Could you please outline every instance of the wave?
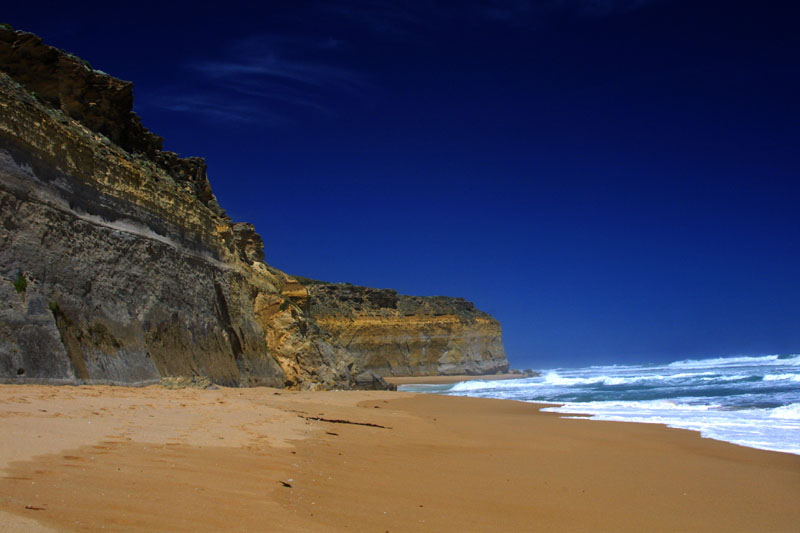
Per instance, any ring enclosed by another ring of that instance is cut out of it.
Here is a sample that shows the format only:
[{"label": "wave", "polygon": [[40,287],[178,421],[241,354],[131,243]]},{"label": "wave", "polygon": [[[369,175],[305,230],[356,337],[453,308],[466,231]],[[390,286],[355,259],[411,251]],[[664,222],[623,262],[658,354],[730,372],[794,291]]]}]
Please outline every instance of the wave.
[{"label": "wave", "polygon": [[519,389],[531,387],[534,383],[529,379],[512,379],[510,380],[503,380],[483,381],[479,380],[458,382],[447,389],[447,392],[465,392],[490,389],[494,390],[501,389]]},{"label": "wave", "polygon": [[717,405],[695,405],[663,400],[650,401],[621,401],[573,402],[557,407],[546,408],[542,411],[579,415],[590,415],[592,420],[664,424],[670,427],[699,431],[703,437],[715,439],[755,448],[800,454],[800,441],[797,437],[800,433],[800,403],[765,409],[723,410]]},{"label": "wave", "polygon": [[785,373],[783,374],[768,374],[763,376],[763,381],[781,381],[785,380],[797,382],[800,382],[800,374]]},{"label": "wave", "polygon": [[609,365],[580,368],[557,368],[545,371],[541,376],[512,380],[470,381],[416,391],[555,404],[561,405],[545,409],[561,413],[565,416],[587,415],[592,419],[664,424],[673,427],[699,431],[703,436],[751,447],[800,454],[800,354],[785,355],[741,356],[678,361],[667,364]]},{"label": "wave", "polygon": [[564,377],[556,372],[548,372],[544,377],[544,382],[551,385],[566,386],[593,384],[603,383],[606,384],[620,384],[626,381],[630,382],[631,378],[626,378],[606,376],[582,377]]},{"label": "wave", "polygon": [[744,356],[728,357],[722,357],[696,360],[690,359],[670,363],[666,366],[673,368],[694,368],[735,366],[744,365],[787,365],[800,366],[800,354],[791,354],[789,355]]},{"label": "wave", "polygon": [[612,386],[630,384],[640,384],[648,382],[666,382],[675,381],[688,382],[695,380],[706,382],[720,381],[725,382],[743,380],[759,380],[760,376],[742,374],[731,376],[722,376],[715,372],[685,372],[673,374],[658,374],[627,376],[609,376],[605,375],[586,377],[566,377],[554,372],[548,372],[544,377],[544,383],[549,385],[562,386],[595,385],[599,384]]},{"label": "wave", "polygon": [[667,400],[654,400],[638,401],[609,400],[605,401],[581,402],[570,402],[558,407],[548,408],[543,410],[555,412],[590,414],[589,411],[593,412],[606,411],[618,411],[627,410],[639,412],[646,411],[706,411],[720,408],[720,404],[693,404],[683,403]]},{"label": "wave", "polygon": [[709,383],[714,382],[723,382],[723,383],[739,381],[760,381],[762,378],[758,375],[750,375],[736,374],[738,375],[723,376],[717,375],[713,377],[705,378],[701,378],[701,381]]},{"label": "wave", "polygon": [[771,411],[768,416],[771,418],[780,418],[794,420],[800,420],[800,403],[794,403],[788,405],[774,408],[769,411]]},{"label": "wave", "polygon": [[771,408],[756,408],[733,410],[720,410],[723,406],[722,404],[708,403],[704,404],[696,403],[685,403],[689,398],[684,398],[684,401],[661,400],[630,401],[616,400],[585,402],[569,402],[557,407],[548,408],[543,410],[555,412],[590,414],[592,413],[629,411],[633,413],[644,413],[660,411],[668,411],[683,412],[712,411],[724,413],[728,416],[740,416],[744,415],[773,418],[800,419],[800,403],[793,403],[788,405]]}]

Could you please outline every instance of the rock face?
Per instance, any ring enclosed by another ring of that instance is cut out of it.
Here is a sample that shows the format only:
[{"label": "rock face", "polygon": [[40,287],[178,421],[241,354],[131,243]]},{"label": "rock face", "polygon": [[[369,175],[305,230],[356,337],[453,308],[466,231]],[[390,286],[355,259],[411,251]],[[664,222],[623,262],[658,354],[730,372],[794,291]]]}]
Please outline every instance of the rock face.
[{"label": "rock face", "polygon": [[165,376],[204,377],[222,385],[264,385],[309,388],[353,387],[364,370],[386,375],[468,372],[485,373],[506,368],[498,323],[463,300],[398,296],[395,292],[342,286],[306,286],[264,262],[264,243],[251,224],[231,222],[212,193],[203,158],[184,158],[163,150],[161,138],[146,130],[132,110],[132,85],[95,70],[76,57],[43,44],[37,36],[0,27],[0,298],[0,381],[152,383]]},{"label": "rock face", "polygon": [[59,109],[91,130],[103,135],[127,151],[143,153],[153,156],[162,148],[163,139],[145,129],[136,115],[131,112],[133,101],[133,84],[112,77],[92,69],[86,61],[52,47],[43,45],[42,40],[33,34],[0,28],[0,63],[4,72],[31,91],[39,100]]},{"label": "rock face", "polygon": [[382,376],[485,374],[508,371],[508,364],[503,347],[500,324],[492,317],[476,309],[472,303],[459,298],[406,296],[389,289],[375,289],[344,284],[329,284],[310,282],[307,287],[311,296],[310,310],[319,325],[332,333],[344,347],[356,357],[360,368],[372,371]]},{"label": "rock face", "polygon": [[91,69],[76,58],[42,44],[34,35],[0,29],[0,67],[13,76],[0,72],[0,290],[4,303],[0,313],[0,378],[76,382],[150,382],[162,377],[203,375],[220,384],[318,387],[351,386],[353,358],[312,321],[301,308],[305,291],[289,276],[263,263],[263,243],[250,224],[234,224],[219,207],[211,191],[203,160],[160,151],[160,139],[142,128],[132,109],[131,85]]}]

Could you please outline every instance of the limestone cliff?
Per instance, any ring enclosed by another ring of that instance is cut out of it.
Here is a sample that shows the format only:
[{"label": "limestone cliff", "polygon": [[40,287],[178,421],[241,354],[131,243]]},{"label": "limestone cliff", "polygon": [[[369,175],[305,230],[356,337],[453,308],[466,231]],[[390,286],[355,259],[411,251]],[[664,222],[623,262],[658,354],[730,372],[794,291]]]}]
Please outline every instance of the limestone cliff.
[{"label": "limestone cliff", "polygon": [[508,366],[502,342],[500,324],[489,315],[475,308],[472,303],[459,298],[439,297],[418,297],[402,295],[391,289],[375,289],[344,284],[327,284],[305,280],[310,294],[310,311],[319,325],[332,333],[346,349],[356,357],[359,367],[386,376],[485,374],[508,371]]},{"label": "limestone cliff", "polygon": [[356,375],[367,369],[386,375],[495,372],[506,368],[498,322],[461,299],[400,297],[394,292],[340,285],[305,285],[265,263],[263,241],[251,224],[232,222],[213,195],[203,158],[184,158],[162,149],[162,139],[144,128],[132,109],[132,84],[92,69],[85,61],[44,44],[37,36],[0,27],[0,299],[0,381],[149,383],[168,376],[203,376],[224,385],[266,385],[305,388],[347,387],[376,381]]},{"label": "limestone cliff", "polygon": [[77,382],[149,382],[164,376],[204,375],[221,384],[315,387],[350,386],[352,358],[311,321],[295,302],[302,287],[285,274],[264,264],[263,244],[251,225],[233,223],[215,202],[201,158],[184,158],[161,150],[161,139],[144,129],[132,110],[132,85],[96,71],[77,58],[45,45],[34,35],[0,28],[0,292],[4,303],[0,313],[0,378]]}]

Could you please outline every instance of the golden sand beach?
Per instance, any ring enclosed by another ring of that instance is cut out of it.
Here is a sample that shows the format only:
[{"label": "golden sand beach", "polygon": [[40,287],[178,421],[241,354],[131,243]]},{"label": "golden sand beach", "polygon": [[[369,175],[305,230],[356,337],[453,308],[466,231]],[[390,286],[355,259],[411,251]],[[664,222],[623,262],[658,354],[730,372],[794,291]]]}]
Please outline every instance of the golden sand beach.
[{"label": "golden sand beach", "polygon": [[0,386],[0,529],[7,531],[81,530],[195,531],[797,531],[800,518],[800,456],[756,450],[701,438],[697,433],[651,425],[564,419],[526,403],[393,392],[295,392],[264,388],[203,390],[160,388],[16,386]]}]

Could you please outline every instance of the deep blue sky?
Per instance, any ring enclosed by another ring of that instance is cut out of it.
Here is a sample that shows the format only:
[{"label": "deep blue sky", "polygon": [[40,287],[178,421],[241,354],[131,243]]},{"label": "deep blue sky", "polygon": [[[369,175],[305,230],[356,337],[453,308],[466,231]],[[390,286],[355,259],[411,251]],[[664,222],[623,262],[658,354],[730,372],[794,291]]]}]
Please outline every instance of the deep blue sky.
[{"label": "deep blue sky", "polygon": [[288,272],[320,279],[391,288],[410,294],[463,296],[500,319],[511,365],[539,367],[657,361],[717,355],[800,352],[800,12],[789,3],[646,0],[479,0],[451,3],[332,0],[328,2],[204,3],[47,3],[5,6],[0,19],[88,59],[94,67],[136,83],[136,109],[147,127],[166,138],[166,149],[207,158],[212,187],[233,219],[254,223],[264,238],[268,262]]}]

